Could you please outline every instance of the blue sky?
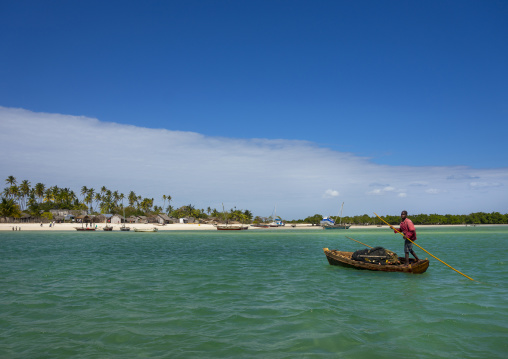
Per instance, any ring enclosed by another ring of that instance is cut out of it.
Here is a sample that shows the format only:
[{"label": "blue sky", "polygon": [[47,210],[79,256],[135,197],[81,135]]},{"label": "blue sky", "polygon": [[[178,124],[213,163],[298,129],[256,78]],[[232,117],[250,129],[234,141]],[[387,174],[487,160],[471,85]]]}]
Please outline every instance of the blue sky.
[{"label": "blue sky", "polygon": [[[151,198],[170,193],[184,204],[220,206],[221,201],[269,215],[275,203],[283,215],[299,218],[316,213],[335,214],[342,200],[351,215],[375,211],[400,212],[403,206],[411,212],[466,213],[474,210],[507,212],[508,160],[504,143],[508,127],[508,23],[508,2],[500,1],[187,1],[0,1],[0,122],[3,132],[17,136],[16,149],[8,149],[11,160],[0,159],[0,175],[43,180],[46,184],[69,183],[76,178],[76,167],[54,176],[23,160],[41,149],[26,142],[38,143],[36,138],[52,138],[49,127],[42,125],[32,139],[22,131],[35,120],[68,122],[91,129],[82,151],[114,151],[117,162],[126,164],[139,154],[162,150],[173,156],[187,157],[207,172],[193,170],[172,160],[173,172],[158,174],[170,179],[164,184],[159,179],[133,176],[125,185]],[[115,149],[95,134],[115,126],[127,131],[194,140],[160,144],[146,137],[134,153],[132,144],[118,140]],[[119,187],[124,184],[105,168],[102,172],[82,177],[90,182],[75,185]],[[184,188],[190,172],[201,179],[198,192]],[[466,181],[460,193],[444,184],[460,179]],[[428,197],[413,196],[409,189],[424,187]],[[238,190],[231,188],[225,172],[236,178]],[[257,163],[262,158],[255,171],[239,164]],[[223,165],[237,166],[233,175]],[[46,155],[57,159],[59,149]],[[70,146],[62,133],[61,146]],[[19,128],[13,125],[12,118],[24,125]],[[313,199],[299,196],[305,190]]]}]

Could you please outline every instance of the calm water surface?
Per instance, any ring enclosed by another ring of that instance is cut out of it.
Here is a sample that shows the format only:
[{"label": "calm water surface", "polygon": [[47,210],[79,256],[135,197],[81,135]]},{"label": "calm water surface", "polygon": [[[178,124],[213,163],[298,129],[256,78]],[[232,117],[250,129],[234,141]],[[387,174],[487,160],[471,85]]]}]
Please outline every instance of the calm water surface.
[{"label": "calm water surface", "polygon": [[361,271],[328,265],[322,247],[354,251],[362,246],[347,239],[345,234],[372,246],[380,245],[403,255],[403,240],[384,228],[355,229],[346,231],[296,230],[252,230],[241,232],[174,231],[153,233],[8,232],[0,232],[0,358],[365,358],[391,358],[398,356],[421,358],[505,358],[508,348],[508,226],[468,227],[419,229],[417,244],[476,281],[469,280],[417,249],[418,256],[432,260],[429,270],[423,275]]}]

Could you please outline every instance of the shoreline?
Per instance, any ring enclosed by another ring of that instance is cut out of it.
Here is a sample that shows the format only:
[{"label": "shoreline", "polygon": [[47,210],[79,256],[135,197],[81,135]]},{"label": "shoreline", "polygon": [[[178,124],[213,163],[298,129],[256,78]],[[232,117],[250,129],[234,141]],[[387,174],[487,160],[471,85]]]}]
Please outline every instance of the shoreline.
[{"label": "shoreline", "polygon": [[[0,223],[0,232],[5,231],[13,231],[13,228],[20,228],[21,231],[75,231],[75,227],[82,227],[77,223],[57,223],[53,226],[49,228],[49,223],[44,223],[42,227],[39,223]],[[178,230],[182,231],[193,230],[217,230],[215,226],[210,224],[195,224],[191,223],[183,224],[180,223],[163,225],[134,223],[125,225],[131,228],[132,232],[134,228],[143,229],[156,228],[160,231],[173,231]],[[296,224],[294,228],[290,223],[285,226],[265,228],[255,227],[249,225],[249,230],[292,230],[296,229],[317,230],[321,230],[322,226],[313,226],[310,224]],[[457,225],[415,225],[416,228],[432,228],[455,227],[469,227],[472,225],[459,224]],[[352,225],[349,229],[380,229],[384,228],[389,229],[387,225],[378,226],[376,225],[365,226],[357,225]],[[106,224],[104,223],[97,223],[97,231],[102,231]],[[120,231],[121,224],[108,225],[113,227],[113,231]],[[483,224],[475,226],[501,226],[504,224]],[[334,232],[341,232],[344,230],[335,230]]]}]

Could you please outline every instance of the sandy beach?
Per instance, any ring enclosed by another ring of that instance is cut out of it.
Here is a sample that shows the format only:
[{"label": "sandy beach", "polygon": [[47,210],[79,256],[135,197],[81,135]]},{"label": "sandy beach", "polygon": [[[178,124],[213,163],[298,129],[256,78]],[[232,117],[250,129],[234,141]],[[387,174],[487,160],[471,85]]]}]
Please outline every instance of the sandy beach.
[{"label": "sandy beach", "polygon": [[[75,227],[81,227],[81,224],[71,223],[57,223],[51,227],[45,222],[41,228],[40,223],[0,223],[0,232],[5,231],[11,231],[19,229],[21,230],[36,231],[75,231]],[[147,224],[134,223],[125,225],[131,228],[131,232],[135,228],[141,229],[156,228],[160,231],[183,230],[217,230],[215,226],[210,224],[183,224],[179,223],[175,224],[160,225],[156,224]],[[272,230],[292,230],[297,229],[322,230],[322,226],[313,226],[309,224],[296,224],[294,228],[290,223],[285,226],[268,228]],[[459,225],[415,225],[416,228],[447,227],[463,227],[466,225],[463,224]],[[388,226],[384,225],[380,227],[376,226],[364,226],[352,225],[349,229],[367,229],[384,228],[388,229]],[[113,231],[120,231],[121,224],[113,224]],[[249,230],[268,230],[264,228],[249,226]],[[97,224],[97,230],[101,231],[106,224],[105,223]]]},{"label": "sandy beach", "polygon": [[[0,231],[12,231],[14,226],[15,229],[34,231],[75,231],[75,227],[81,227],[81,224],[73,223],[57,223],[53,226],[49,227],[49,223],[44,223],[42,227],[41,227],[40,223],[0,223]],[[131,232],[135,228],[141,229],[156,228],[160,231],[181,230],[217,230],[216,227],[210,224],[173,224],[161,225],[133,223],[134,224],[126,224],[126,226],[131,228]],[[314,226],[307,224],[297,224],[295,228],[290,225],[287,225],[282,227],[272,228],[271,229],[281,230],[302,229],[321,229],[321,226]],[[120,231],[121,224],[113,224],[113,231]],[[97,223],[97,230],[101,230],[107,225],[104,223]],[[249,230],[263,230],[263,228],[249,226]]]}]

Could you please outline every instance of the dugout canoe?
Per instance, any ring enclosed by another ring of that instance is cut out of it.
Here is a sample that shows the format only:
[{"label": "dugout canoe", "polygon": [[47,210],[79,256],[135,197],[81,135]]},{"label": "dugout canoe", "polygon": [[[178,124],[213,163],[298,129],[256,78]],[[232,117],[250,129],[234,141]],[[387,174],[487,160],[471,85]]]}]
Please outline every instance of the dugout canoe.
[{"label": "dugout canoe", "polygon": [[[336,265],[355,269],[379,271],[392,272],[402,272],[416,274],[420,274],[426,271],[430,264],[428,259],[416,261],[412,258],[410,258],[410,265],[406,267],[402,264],[393,265],[389,264],[377,264],[364,262],[351,259],[353,252],[349,252],[334,250],[330,250],[327,248],[322,248],[330,265]],[[405,263],[405,258],[399,257],[400,262]]]}]

